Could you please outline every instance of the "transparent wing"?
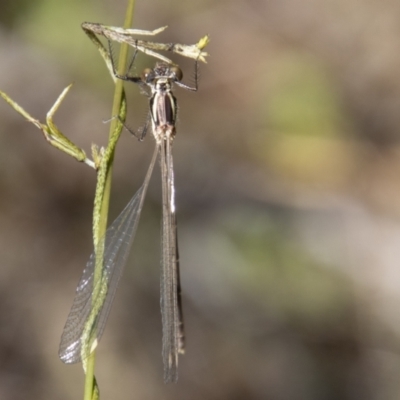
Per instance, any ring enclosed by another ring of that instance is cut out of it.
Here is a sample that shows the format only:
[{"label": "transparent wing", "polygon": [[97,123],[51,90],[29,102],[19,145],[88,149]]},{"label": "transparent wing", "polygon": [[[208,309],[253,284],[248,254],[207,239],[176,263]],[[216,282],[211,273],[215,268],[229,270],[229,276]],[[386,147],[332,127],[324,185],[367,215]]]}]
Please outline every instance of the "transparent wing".
[{"label": "transparent wing", "polygon": [[[59,358],[66,363],[75,363],[86,359],[97,344],[103,332],[116,290],[120,278],[136,232],[147,189],[157,156],[157,149],[156,147],[143,184],[122,212],[107,230],[104,238],[100,240],[96,250],[91,256],[84,270],[80,281],[77,287],[73,304],[64,328],[59,349]],[[104,254],[100,271],[99,276],[95,278],[96,252]]]},{"label": "transparent wing", "polygon": [[160,145],[163,200],[162,241],[161,278],[161,307],[163,331],[163,348],[162,352],[164,365],[164,382],[173,382],[177,381],[178,375],[177,370],[179,353],[184,353],[184,343],[183,320],[181,304],[180,282],[179,273],[179,256],[178,251],[174,180],[172,149],[172,144],[170,139],[162,140]]}]

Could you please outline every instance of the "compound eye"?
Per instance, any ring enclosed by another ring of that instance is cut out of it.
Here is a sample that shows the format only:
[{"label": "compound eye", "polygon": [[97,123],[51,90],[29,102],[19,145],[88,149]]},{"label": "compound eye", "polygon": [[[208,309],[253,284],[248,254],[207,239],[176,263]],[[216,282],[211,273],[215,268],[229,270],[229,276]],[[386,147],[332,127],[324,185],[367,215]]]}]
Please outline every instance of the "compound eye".
[{"label": "compound eye", "polygon": [[171,67],[170,71],[174,76],[176,80],[177,81],[181,81],[183,77],[183,75],[182,70],[178,67]]},{"label": "compound eye", "polygon": [[150,83],[154,78],[154,73],[152,69],[148,68],[145,68],[143,72],[141,78],[145,83]]}]

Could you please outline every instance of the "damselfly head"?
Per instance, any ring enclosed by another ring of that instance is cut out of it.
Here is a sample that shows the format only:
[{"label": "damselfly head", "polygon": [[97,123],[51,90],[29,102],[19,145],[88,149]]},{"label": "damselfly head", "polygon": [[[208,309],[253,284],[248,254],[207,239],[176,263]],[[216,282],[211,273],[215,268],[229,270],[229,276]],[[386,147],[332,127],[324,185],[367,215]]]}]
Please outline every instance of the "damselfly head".
[{"label": "damselfly head", "polygon": [[146,68],[143,72],[142,77],[143,82],[150,84],[156,79],[161,78],[171,79],[173,81],[181,81],[183,77],[182,70],[177,66],[171,66],[165,63],[158,62],[153,69]]}]

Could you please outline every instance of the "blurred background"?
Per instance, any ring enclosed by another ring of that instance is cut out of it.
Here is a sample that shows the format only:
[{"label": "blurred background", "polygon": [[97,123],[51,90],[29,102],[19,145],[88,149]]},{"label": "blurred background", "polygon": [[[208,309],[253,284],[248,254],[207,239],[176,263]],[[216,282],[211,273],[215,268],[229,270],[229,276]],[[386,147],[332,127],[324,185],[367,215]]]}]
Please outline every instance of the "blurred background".
[{"label": "blurred background", "polygon": [[[102,399],[351,400],[397,399],[400,388],[400,95],[400,3],[396,1],[314,0],[146,1],[137,1],[134,27],[150,30],[167,24],[170,28],[156,39],[163,42],[196,43],[206,32],[211,36],[209,64],[201,66],[200,90],[196,93],[175,90],[180,105],[178,131],[174,146],[182,282],[187,342],[186,356],[180,358],[179,381],[177,385],[163,385],[162,375],[159,285],[161,194],[159,172],[153,175],[138,232],[98,353],[96,371]],[[59,339],[74,296],[75,288],[92,248],[91,223],[96,173],[47,144],[39,130],[0,100],[0,399],[77,399],[83,397],[83,373],[80,365],[66,366],[58,358]],[[113,84],[98,53],[79,26],[84,21],[122,26],[127,1],[123,0],[33,0],[2,0],[0,7],[0,88],[41,122],[63,88],[73,81],[74,85],[55,117],[56,123],[69,138],[90,153],[91,143],[106,145],[109,126],[101,121],[110,118]],[[141,144],[127,132],[122,135],[116,154],[110,215],[113,220],[141,185],[155,144],[150,135]],[[129,127],[136,128],[144,123],[148,101],[134,85],[129,88]],[[193,62],[174,57],[183,67],[187,83],[193,82]],[[155,62],[143,56],[138,60],[137,72]]]}]

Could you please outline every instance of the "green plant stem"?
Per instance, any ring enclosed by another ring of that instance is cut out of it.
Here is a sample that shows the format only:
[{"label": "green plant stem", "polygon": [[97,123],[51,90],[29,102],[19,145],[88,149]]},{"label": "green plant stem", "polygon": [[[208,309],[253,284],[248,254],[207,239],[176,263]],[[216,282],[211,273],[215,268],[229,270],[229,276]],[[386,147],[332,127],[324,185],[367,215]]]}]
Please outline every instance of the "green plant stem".
[{"label": "green plant stem", "polygon": [[[120,124],[118,118],[113,118],[111,122],[109,136],[110,142],[104,156],[105,169],[99,168],[98,185],[102,186],[103,194],[98,198],[101,202],[100,207],[100,214],[99,223],[94,225],[94,247],[96,250],[99,239],[103,237],[106,231],[112,178],[112,167],[114,155],[114,151],[116,142],[115,133],[118,130]],[[99,398],[99,392],[94,374],[95,364],[95,352],[94,350],[87,360],[85,381],[84,400],[94,400]],[[122,105],[124,93],[122,80],[117,80],[114,93],[114,97],[111,117],[119,116]],[[127,61],[128,51],[128,44],[122,44],[118,64],[118,71],[122,76]],[[129,0],[124,23],[124,28],[130,28],[132,25],[135,0]],[[95,275],[101,275],[102,262],[97,262]],[[100,174],[105,172],[105,181],[104,186],[99,182],[102,180]]]},{"label": "green plant stem", "polygon": [[[108,165],[108,166],[102,204],[100,212],[100,216],[99,233],[98,238],[102,237],[106,230],[110,196],[112,175],[112,168],[114,152],[112,152]],[[112,117],[119,115],[120,110],[123,97],[123,81],[119,78],[116,83],[115,87],[112,111]],[[121,45],[118,63],[118,74],[123,75],[127,60],[129,47],[126,43]],[[132,25],[135,0],[129,0],[129,2],[123,27],[129,29]],[[109,135],[110,141],[113,135],[113,134],[117,127],[118,119],[113,118],[111,122]]]}]

